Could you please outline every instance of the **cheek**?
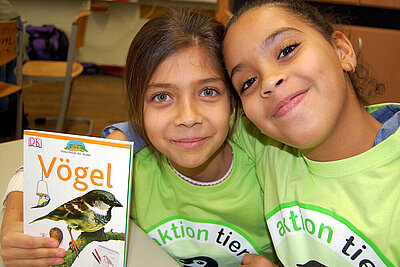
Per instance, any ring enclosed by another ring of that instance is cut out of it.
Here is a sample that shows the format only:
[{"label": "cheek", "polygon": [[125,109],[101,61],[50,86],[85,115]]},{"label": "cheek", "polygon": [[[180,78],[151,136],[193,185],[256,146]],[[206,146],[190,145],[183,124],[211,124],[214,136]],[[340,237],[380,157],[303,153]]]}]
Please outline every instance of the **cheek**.
[{"label": "cheek", "polygon": [[[218,131],[222,131],[220,132],[224,134],[226,133],[227,134],[229,130],[230,121],[231,113],[231,108],[230,103],[228,103],[223,105],[217,110],[212,111],[208,116],[210,119],[211,117],[214,122],[214,128],[218,128],[217,132]],[[220,114],[220,116],[215,116],[215,114]]]},{"label": "cheek", "polygon": [[[310,78],[314,79],[317,77],[321,78],[322,77],[328,73],[329,65],[328,66],[324,60],[325,56],[317,54],[316,56],[310,57],[307,58],[307,67],[304,66],[304,62],[297,62],[300,63],[296,65],[297,69],[296,68],[297,73],[302,73],[306,75],[306,77],[310,77]],[[304,59],[300,60],[303,61]]]},{"label": "cheek", "polygon": [[146,129],[152,128],[151,127],[152,123],[152,119],[150,118],[152,118],[151,114],[152,112],[145,106],[143,110],[143,121],[145,128]]},{"label": "cheek", "polygon": [[317,77],[328,85],[337,82],[338,75],[342,76],[342,71],[340,63],[337,58],[337,54],[328,49],[325,54],[321,53],[310,59],[311,60],[307,63],[312,67],[304,69],[313,77]]},{"label": "cheek", "polygon": [[[144,124],[147,135],[150,139],[154,139],[154,136],[157,136],[163,126],[161,124],[164,120],[159,119],[161,116],[160,112],[155,111],[151,109],[148,109],[144,108],[144,112],[143,116],[144,120]],[[149,140],[152,141],[154,140]]]},{"label": "cheek", "polygon": [[242,101],[243,107],[243,109],[247,117],[253,122],[255,122],[258,116],[256,115],[260,112],[257,112],[256,107],[255,105],[251,105],[249,101]]},{"label": "cheek", "polygon": [[253,94],[242,98],[243,109],[244,109],[246,115],[251,121],[255,122],[265,117],[265,115],[266,115],[264,111],[265,109],[263,101],[262,100],[261,102],[259,97]]},{"label": "cheek", "polygon": [[271,128],[270,121],[268,120],[268,116],[265,111],[264,113],[264,108],[260,102],[256,103],[255,102],[247,101],[247,105],[243,103],[243,108],[246,115],[249,120],[254,123],[254,124],[259,130],[265,134],[270,135],[275,131]]}]

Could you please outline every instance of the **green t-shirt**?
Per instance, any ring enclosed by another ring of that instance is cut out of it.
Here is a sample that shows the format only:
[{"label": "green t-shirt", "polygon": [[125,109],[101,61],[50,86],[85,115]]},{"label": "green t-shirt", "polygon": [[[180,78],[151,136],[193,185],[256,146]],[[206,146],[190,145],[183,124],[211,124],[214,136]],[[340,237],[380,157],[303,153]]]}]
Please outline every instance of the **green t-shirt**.
[{"label": "green t-shirt", "polygon": [[[264,192],[264,202],[265,216],[278,257],[285,266],[400,266],[400,129],[382,142],[364,153],[347,159],[329,162],[315,162],[304,157],[299,150],[270,139],[262,134],[243,116],[238,125],[234,139],[256,162],[256,171]],[[368,107],[371,112],[384,105]],[[310,265],[317,262],[323,265]]]},{"label": "green t-shirt", "polygon": [[232,170],[228,177],[221,183],[211,186],[200,186],[189,183],[177,175],[168,163],[165,156],[161,157],[161,165],[148,146],[136,155],[134,164],[134,184],[131,207],[131,217],[150,237],[179,263],[183,266],[187,266],[196,261],[207,263],[211,266],[240,266],[241,259],[245,253],[258,253],[273,258],[272,244],[263,215],[263,194],[256,177],[254,163],[244,152],[234,144],[230,144],[233,150],[234,161]]}]

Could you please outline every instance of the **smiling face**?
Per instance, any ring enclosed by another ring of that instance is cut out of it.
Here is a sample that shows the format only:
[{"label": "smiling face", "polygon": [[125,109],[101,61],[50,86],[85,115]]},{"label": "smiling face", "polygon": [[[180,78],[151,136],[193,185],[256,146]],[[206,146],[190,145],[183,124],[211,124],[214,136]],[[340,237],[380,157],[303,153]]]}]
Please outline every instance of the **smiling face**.
[{"label": "smiling face", "polygon": [[200,172],[207,172],[219,175],[218,169],[223,168],[225,158],[232,158],[230,150],[223,145],[229,131],[230,105],[230,99],[227,86],[221,78],[208,55],[196,46],[181,50],[168,57],[157,67],[150,80],[144,99],[144,120],[145,128],[148,138],[157,150],[166,155],[174,167],[183,174],[192,177]]},{"label": "smiling face", "polygon": [[301,149],[313,148],[324,142],[338,130],[340,119],[346,111],[347,100],[353,89],[343,70],[350,71],[348,62],[355,64],[355,58],[349,56],[353,51],[351,45],[343,34],[335,32],[330,44],[318,31],[282,8],[269,5],[265,5],[250,10],[245,13],[229,28],[224,41],[224,54],[226,65],[234,86],[241,98],[246,116],[264,133],[278,140]]}]

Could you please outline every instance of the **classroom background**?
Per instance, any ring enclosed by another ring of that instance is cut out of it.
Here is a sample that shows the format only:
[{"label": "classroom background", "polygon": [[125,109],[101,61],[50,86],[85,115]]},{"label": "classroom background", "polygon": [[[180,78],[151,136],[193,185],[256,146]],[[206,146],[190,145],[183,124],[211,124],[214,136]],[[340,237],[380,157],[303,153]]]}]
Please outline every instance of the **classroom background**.
[{"label": "classroom background", "polygon": [[[90,63],[96,67],[75,78],[68,109],[67,116],[92,118],[93,123],[92,136],[99,136],[104,126],[117,122],[127,120],[127,104],[124,98],[123,79],[124,63],[130,42],[142,25],[150,18],[162,12],[165,8],[184,7],[198,9],[226,23],[233,11],[243,4],[244,0],[182,0],[157,0],[101,1],[79,0],[10,0],[12,4],[21,16],[24,26],[51,24],[62,30],[69,36],[73,19],[83,10],[91,11],[86,30],[84,46],[80,48],[77,60],[82,63]],[[351,32],[351,38],[361,61],[369,65],[373,75],[385,83],[386,89],[383,94],[371,97],[371,103],[390,102],[400,102],[400,76],[396,70],[400,62],[400,8],[400,0],[314,0],[309,2],[346,18],[344,29]],[[34,119],[45,117],[58,117],[63,85],[59,82],[36,82],[22,80],[22,89],[24,112],[27,122],[25,128],[54,131],[55,123],[36,124]],[[66,122],[63,127],[63,132],[88,135],[87,125],[83,123],[70,123]],[[14,140],[15,136],[0,137],[0,142]],[[23,41],[24,48],[28,41],[28,35],[24,32]],[[24,53],[23,59],[27,60],[28,56]]]}]

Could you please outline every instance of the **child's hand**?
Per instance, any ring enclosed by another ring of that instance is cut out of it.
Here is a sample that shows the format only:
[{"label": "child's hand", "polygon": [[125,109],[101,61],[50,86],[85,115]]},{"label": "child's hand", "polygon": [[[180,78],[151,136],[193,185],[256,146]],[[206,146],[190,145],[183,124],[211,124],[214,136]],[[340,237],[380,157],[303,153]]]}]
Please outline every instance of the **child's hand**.
[{"label": "child's hand", "polygon": [[23,233],[23,222],[16,222],[12,225],[11,225],[2,231],[1,236],[1,254],[3,261],[6,266],[47,266],[56,265],[64,263],[64,257],[66,253],[65,249],[58,248],[59,245],[57,240],[49,237],[34,237],[24,234]]},{"label": "child's hand", "polygon": [[63,257],[67,254],[64,249],[58,248],[59,244],[57,240],[49,237],[34,237],[23,234],[23,197],[22,192],[11,192],[7,198],[7,204],[2,224],[1,233],[1,254],[3,261],[6,266],[46,266],[62,264],[64,261]]},{"label": "child's hand", "polygon": [[247,254],[243,257],[242,262],[242,267],[277,267],[277,265],[273,264],[270,260],[265,257],[260,255],[251,254]]}]

